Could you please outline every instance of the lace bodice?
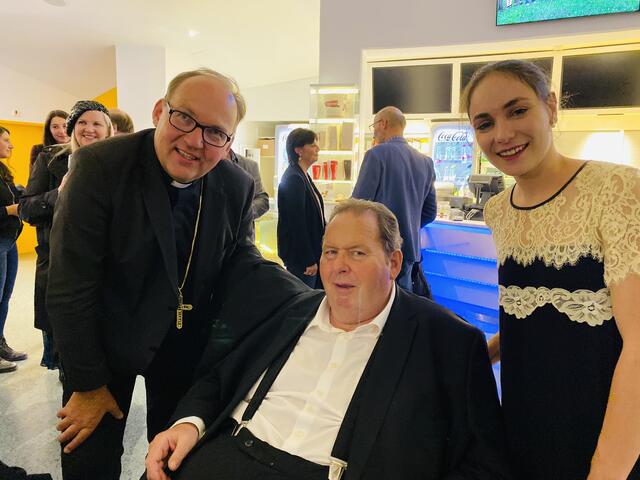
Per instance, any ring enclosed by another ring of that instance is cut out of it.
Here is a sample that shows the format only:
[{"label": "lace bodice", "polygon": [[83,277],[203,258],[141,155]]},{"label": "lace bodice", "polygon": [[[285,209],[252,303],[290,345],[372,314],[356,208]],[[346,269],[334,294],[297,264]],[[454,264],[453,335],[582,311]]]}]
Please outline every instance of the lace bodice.
[{"label": "lace bodice", "polygon": [[625,166],[593,161],[588,163],[562,191],[550,201],[531,209],[518,209],[511,206],[510,197],[513,187],[490,199],[485,208],[485,221],[492,230],[500,266],[509,258],[524,266],[530,265],[537,258],[547,265],[559,269],[566,265],[575,265],[581,257],[590,256],[604,263],[604,281],[607,286],[620,282],[630,273],[640,274],[640,170]]}]

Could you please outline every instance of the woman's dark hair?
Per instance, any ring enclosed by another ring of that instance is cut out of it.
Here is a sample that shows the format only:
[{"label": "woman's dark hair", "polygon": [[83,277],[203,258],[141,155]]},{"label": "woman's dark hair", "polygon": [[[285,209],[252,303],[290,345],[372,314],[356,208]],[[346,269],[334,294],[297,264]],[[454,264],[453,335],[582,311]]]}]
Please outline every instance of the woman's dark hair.
[{"label": "woman's dark hair", "polygon": [[[11,183],[13,182],[14,178],[12,173],[8,166],[3,162],[0,161],[0,177],[4,182]],[[0,136],[5,133],[10,136],[10,131],[6,127],[0,126]]]},{"label": "woman's dark hair", "polygon": [[53,136],[51,132],[50,127],[52,121],[54,117],[58,117],[66,119],[69,117],[68,113],[62,110],[51,110],[47,116],[44,127],[43,141],[43,145],[46,146],[57,144],[58,142]]},{"label": "woman's dark hair", "polygon": [[317,134],[311,130],[303,128],[297,128],[289,133],[286,143],[286,148],[289,165],[297,165],[299,160],[299,156],[294,149],[303,147],[306,145],[313,144],[317,139]]},{"label": "woman's dark hair", "polygon": [[550,80],[548,74],[534,63],[522,60],[505,60],[488,64],[482,67],[475,72],[466,87],[461,98],[461,110],[468,114],[471,98],[475,90],[481,81],[489,75],[493,73],[500,73],[512,76],[529,86],[536,94],[539,99],[543,101],[547,100],[551,92],[550,87]]}]

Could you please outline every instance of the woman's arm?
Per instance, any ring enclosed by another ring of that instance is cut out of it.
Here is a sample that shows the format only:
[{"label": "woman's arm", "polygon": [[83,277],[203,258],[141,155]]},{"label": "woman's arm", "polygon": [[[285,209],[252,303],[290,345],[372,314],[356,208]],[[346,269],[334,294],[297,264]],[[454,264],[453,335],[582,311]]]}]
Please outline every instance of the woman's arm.
[{"label": "woman's arm", "polygon": [[500,334],[498,331],[488,342],[488,351],[490,360],[492,364],[494,364],[500,361]]},{"label": "woman's arm", "polygon": [[615,369],[603,426],[599,437],[588,480],[626,480],[640,454],[640,315],[636,302],[640,295],[640,275],[630,273],[622,282],[610,288],[615,320],[623,340],[623,347]]},{"label": "woman's arm", "polygon": [[37,225],[52,221],[54,207],[57,200],[58,193],[57,189],[49,190],[50,180],[50,174],[48,168],[48,162],[52,159],[46,152],[42,152],[38,156],[31,171],[25,193],[21,198],[19,202],[19,210],[21,218],[30,224]]}]

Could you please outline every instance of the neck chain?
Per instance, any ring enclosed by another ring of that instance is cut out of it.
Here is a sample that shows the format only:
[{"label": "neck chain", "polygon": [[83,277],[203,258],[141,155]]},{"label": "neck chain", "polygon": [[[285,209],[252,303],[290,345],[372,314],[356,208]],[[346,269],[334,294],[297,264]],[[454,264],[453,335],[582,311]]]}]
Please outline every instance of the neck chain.
[{"label": "neck chain", "polygon": [[178,287],[178,305],[176,311],[176,327],[179,331],[183,326],[183,311],[190,311],[193,309],[193,305],[184,303],[183,291],[189,272],[195,247],[199,226],[203,196],[204,185],[203,184],[204,180],[201,180],[200,185],[200,192],[199,201],[195,225],[190,251],[184,275],[181,283]]}]

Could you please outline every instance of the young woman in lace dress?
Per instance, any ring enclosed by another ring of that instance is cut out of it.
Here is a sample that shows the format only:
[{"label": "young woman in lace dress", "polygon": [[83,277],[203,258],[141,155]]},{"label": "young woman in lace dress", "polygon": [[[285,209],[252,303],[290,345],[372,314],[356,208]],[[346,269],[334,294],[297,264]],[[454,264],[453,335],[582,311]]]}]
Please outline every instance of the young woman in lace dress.
[{"label": "young woman in lace dress", "polygon": [[545,74],[533,64],[521,61],[504,61],[485,66],[477,72],[468,85],[464,102],[479,145],[494,166],[517,180],[515,185],[490,200],[485,209],[485,221],[492,230],[498,255],[500,302],[500,333],[489,342],[492,355],[501,359],[503,409],[515,477],[521,480],[565,480],[640,479],[640,309],[636,308],[640,293],[640,171],[627,166],[568,158],[554,148],[552,128],[557,120],[558,103]]}]

